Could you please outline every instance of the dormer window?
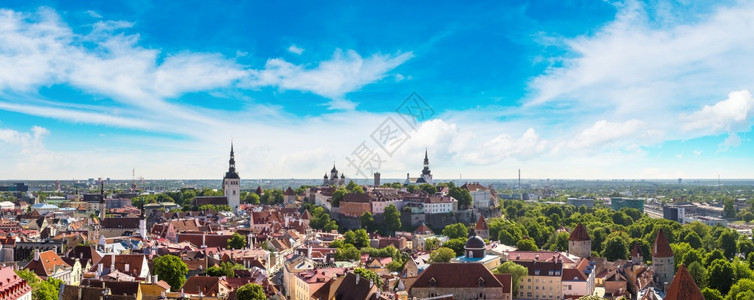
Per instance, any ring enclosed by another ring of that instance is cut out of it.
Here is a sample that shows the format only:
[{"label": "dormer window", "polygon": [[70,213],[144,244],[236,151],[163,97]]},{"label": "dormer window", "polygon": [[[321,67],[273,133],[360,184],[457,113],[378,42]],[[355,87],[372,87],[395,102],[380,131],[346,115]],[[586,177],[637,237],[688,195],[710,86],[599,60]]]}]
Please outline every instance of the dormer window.
[{"label": "dormer window", "polygon": [[431,287],[435,287],[437,286],[436,281],[434,278],[431,278],[429,281],[429,286]]},{"label": "dormer window", "polygon": [[486,283],[485,285],[485,281],[484,279],[480,277],[478,280],[478,287],[485,287]]}]

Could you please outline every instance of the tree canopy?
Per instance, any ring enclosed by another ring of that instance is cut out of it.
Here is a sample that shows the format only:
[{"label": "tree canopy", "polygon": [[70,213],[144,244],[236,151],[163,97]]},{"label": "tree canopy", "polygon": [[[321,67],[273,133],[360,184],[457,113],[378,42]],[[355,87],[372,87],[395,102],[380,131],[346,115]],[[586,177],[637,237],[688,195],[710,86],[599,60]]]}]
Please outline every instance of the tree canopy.
[{"label": "tree canopy", "polygon": [[179,257],[172,255],[162,255],[164,256],[159,256],[153,260],[153,273],[166,282],[171,286],[171,290],[180,290],[180,289],[186,281],[186,276],[188,273],[188,267]]}]

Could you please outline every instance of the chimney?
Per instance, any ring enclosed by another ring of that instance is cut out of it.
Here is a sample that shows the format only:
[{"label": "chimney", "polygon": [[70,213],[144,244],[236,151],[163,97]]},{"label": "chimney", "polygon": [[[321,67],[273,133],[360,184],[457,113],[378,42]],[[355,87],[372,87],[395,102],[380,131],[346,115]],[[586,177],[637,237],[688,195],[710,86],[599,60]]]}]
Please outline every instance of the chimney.
[{"label": "chimney", "polygon": [[34,259],[35,261],[39,261],[40,257],[40,254],[38,249],[34,249]]},{"label": "chimney", "polygon": [[130,264],[126,263],[128,264],[125,264],[124,269],[127,274],[130,270]]},{"label": "chimney", "polygon": [[355,284],[358,285],[360,279],[360,275],[358,274],[356,274]]},{"label": "chimney", "polygon": [[157,284],[155,283],[159,282],[158,277],[158,275],[154,274],[156,275],[152,275],[152,283],[153,283]]},{"label": "chimney", "polygon": [[115,269],[115,256],[113,253],[111,256],[111,261],[110,272],[113,272]]},{"label": "chimney", "polygon": [[99,274],[97,275],[100,276],[101,276],[103,272],[103,264],[101,263],[99,264],[98,265],[98,269],[97,269]]}]

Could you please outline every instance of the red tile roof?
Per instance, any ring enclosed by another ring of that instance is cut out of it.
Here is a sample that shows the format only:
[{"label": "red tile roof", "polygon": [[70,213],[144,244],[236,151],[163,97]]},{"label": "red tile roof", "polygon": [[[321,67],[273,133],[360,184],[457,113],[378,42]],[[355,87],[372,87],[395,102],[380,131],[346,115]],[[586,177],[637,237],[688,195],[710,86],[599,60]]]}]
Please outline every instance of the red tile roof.
[{"label": "red tile roof", "polygon": [[64,269],[70,269],[71,267],[60,257],[54,252],[54,251],[50,250],[39,253],[39,259],[30,261],[24,269],[29,270],[33,272],[44,279],[49,276],[55,273],[57,269],[63,268]]},{"label": "red tile roof", "polygon": [[122,218],[104,218],[101,222],[102,228],[112,228],[139,229],[139,217],[124,217]]},{"label": "red tile roof", "polygon": [[484,217],[480,215],[480,216],[477,223],[476,222],[475,230],[489,230],[489,228]]},{"label": "red tile roof", "polygon": [[413,232],[416,234],[425,235],[430,234],[434,234],[434,232],[427,226],[423,223]]},{"label": "red tile roof", "polygon": [[503,285],[503,293],[505,294],[509,294],[511,293],[512,283],[512,274],[494,274],[494,275]]},{"label": "red tile roof", "polygon": [[193,276],[188,278],[183,287],[184,292],[190,294],[197,294],[202,293],[206,296],[216,296],[220,289],[220,284],[227,286],[229,285],[221,280],[221,277],[203,276]]},{"label": "red tile roof", "polygon": [[568,241],[590,241],[591,239],[587,232],[586,228],[582,223],[578,223],[578,224],[569,237]]},{"label": "red tile roof", "polygon": [[[503,288],[503,284],[482,264],[474,263],[465,264],[453,263],[434,263],[421,273],[414,283],[411,288],[428,288],[432,287],[443,288],[478,288],[480,277],[485,283],[485,287],[498,287]],[[430,285],[433,280],[435,285]]]},{"label": "red tile roof", "polygon": [[673,257],[674,255],[672,249],[669,244],[665,236],[664,232],[661,228],[658,232],[656,238],[652,251],[652,256],[655,257],[662,257],[660,258]]},{"label": "red tile roof", "polygon": [[31,291],[31,286],[23,279],[15,274],[12,267],[4,267],[0,269],[0,298],[5,299],[15,299],[19,298],[23,295]]},{"label": "red tile roof", "polygon": [[668,300],[675,300],[679,299],[686,300],[703,300],[704,298],[694,280],[687,270],[685,266],[681,264],[672,282],[668,288],[665,299]]}]

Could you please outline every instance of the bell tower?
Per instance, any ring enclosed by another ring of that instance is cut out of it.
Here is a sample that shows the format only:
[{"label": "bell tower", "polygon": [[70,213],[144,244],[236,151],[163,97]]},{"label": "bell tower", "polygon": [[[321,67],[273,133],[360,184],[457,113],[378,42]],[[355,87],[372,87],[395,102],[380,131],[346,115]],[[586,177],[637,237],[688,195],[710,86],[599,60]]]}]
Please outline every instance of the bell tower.
[{"label": "bell tower", "polygon": [[235,166],[233,143],[231,143],[230,157],[229,162],[229,168],[224,177],[223,182],[223,189],[224,195],[227,199],[228,204],[233,212],[237,212],[240,205],[240,177],[236,171]]}]

